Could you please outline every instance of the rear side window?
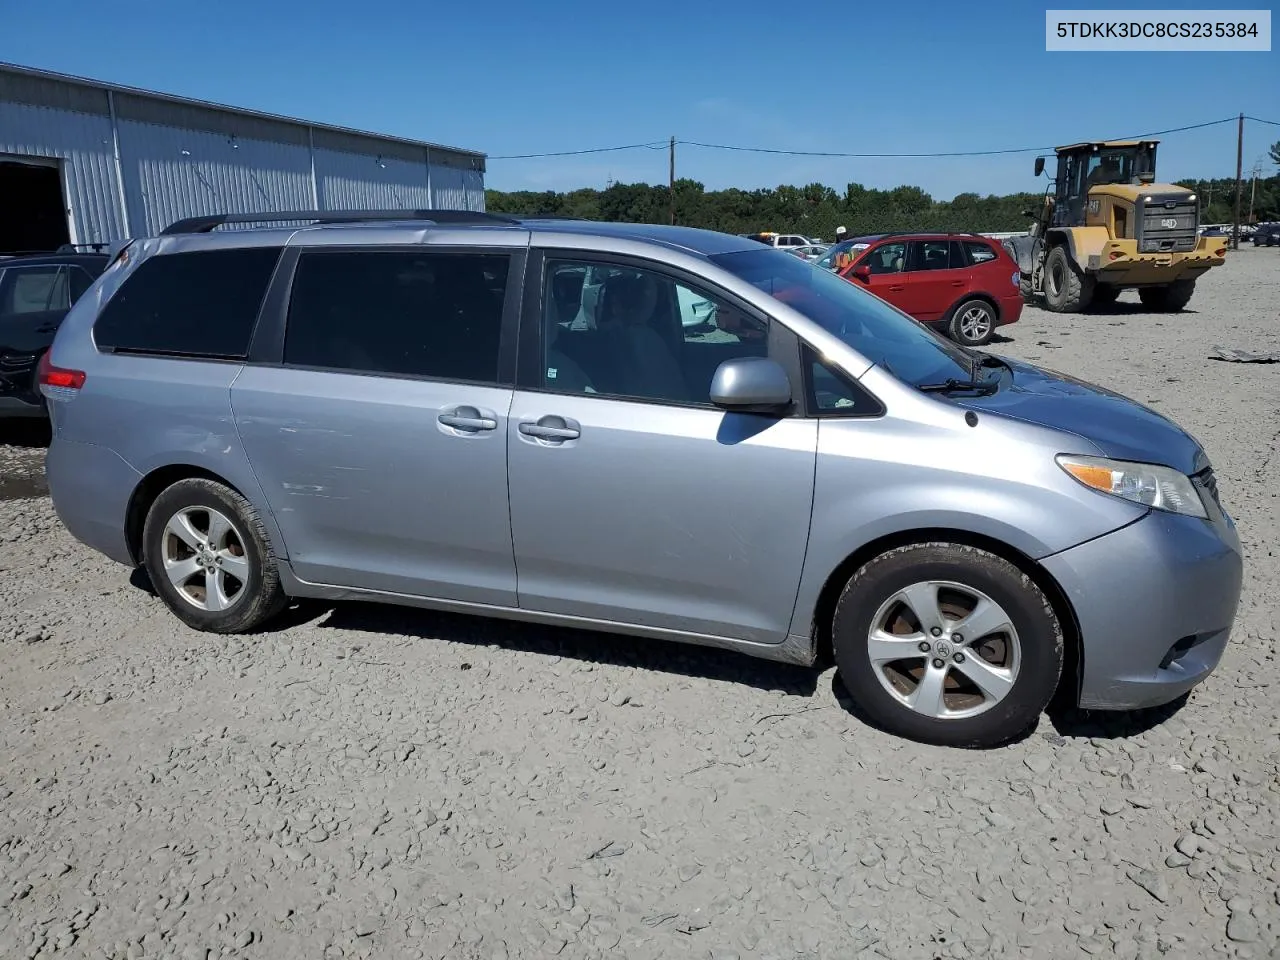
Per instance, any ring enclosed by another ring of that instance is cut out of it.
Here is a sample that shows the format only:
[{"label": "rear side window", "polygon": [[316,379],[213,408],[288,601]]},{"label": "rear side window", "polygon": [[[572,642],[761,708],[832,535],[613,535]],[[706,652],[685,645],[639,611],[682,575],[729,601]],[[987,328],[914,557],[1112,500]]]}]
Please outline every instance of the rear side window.
[{"label": "rear side window", "polygon": [[68,280],[66,268],[56,265],[16,268],[5,272],[3,285],[0,289],[0,314],[23,314],[67,310],[70,305],[68,297]]},{"label": "rear side window", "polygon": [[997,254],[992,247],[984,243],[976,241],[966,241],[965,246],[969,256],[974,264],[980,264],[997,259]]},{"label": "rear side window", "polygon": [[286,364],[344,371],[492,383],[497,383],[503,309],[510,259],[507,254],[479,254],[438,251],[370,251],[307,251],[300,256],[290,302],[284,356]]},{"label": "rear side window", "polygon": [[280,249],[258,247],[228,250],[214,250],[158,255],[143,262],[108,302],[94,326],[94,338],[99,348],[123,352],[240,360],[247,356],[252,334]]}]

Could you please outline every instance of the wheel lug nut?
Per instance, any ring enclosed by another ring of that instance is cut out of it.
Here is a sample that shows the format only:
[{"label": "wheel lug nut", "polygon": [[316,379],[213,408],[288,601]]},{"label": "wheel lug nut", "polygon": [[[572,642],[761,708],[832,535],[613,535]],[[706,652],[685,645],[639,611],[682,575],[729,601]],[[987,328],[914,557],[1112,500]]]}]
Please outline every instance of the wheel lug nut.
[{"label": "wheel lug nut", "polygon": [[933,627],[930,632],[934,637],[940,636],[942,632],[941,628],[937,627]]},{"label": "wheel lug nut", "polygon": [[952,640],[957,644],[964,644],[964,637],[960,634],[953,634]]},{"label": "wheel lug nut", "polygon": [[918,644],[918,648],[922,653],[927,653],[931,650],[931,646],[928,642],[922,641]]},{"label": "wheel lug nut", "polygon": [[955,663],[963,663],[965,660],[965,655],[961,652],[956,652],[953,658]]},{"label": "wheel lug nut", "polygon": [[932,662],[933,667],[939,669],[945,666],[945,662],[940,658],[935,658]]}]

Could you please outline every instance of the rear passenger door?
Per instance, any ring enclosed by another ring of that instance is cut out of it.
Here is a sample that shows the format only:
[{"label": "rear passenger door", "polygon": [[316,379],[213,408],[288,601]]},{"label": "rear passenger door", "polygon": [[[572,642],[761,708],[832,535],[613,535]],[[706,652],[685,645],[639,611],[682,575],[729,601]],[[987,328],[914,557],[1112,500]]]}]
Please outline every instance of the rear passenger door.
[{"label": "rear passenger door", "polygon": [[232,403],[243,444],[278,522],[295,575],[308,582],[459,601],[515,606],[516,584],[507,499],[506,423],[513,390],[514,353],[507,359],[502,348],[514,331],[524,253],[507,250],[418,248],[316,248],[288,251],[264,313],[252,360],[232,387]]},{"label": "rear passenger door", "polygon": [[[797,416],[774,417],[725,412],[711,405],[708,394],[713,363],[730,356],[775,356],[798,368],[798,345],[792,335],[727,297],[657,265],[617,260],[607,273],[592,326],[573,327],[575,278],[602,261],[573,253],[547,254],[544,271],[532,253],[521,333],[520,376],[508,428],[511,514],[521,609],[764,643],[780,643],[787,636],[806,548],[816,456],[817,422]],[[682,320],[704,299],[717,317],[711,330]],[[798,399],[802,386],[798,372],[792,382]]]},{"label": "rear passenger door", "polygon": [[908,257],[908,274],[903,309],[918,320],[927,322],[941,320],[950,308],[966,293],[969,283],[969,268],[957,241],[945,239],[912,240]]}]

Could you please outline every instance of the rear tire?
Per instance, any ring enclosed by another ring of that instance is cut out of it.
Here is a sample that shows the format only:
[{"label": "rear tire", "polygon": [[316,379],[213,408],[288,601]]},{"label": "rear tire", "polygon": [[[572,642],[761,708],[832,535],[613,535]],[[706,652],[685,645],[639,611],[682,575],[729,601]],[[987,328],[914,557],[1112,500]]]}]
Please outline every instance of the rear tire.
[{"label": "rear tire", "polygon": [[1081,312],[1088,308],[1092,300],[1095,286],[1094,278],[1081,273],[1073,262],[1065,246],[1059,245],[1048,250],[1043,270],[1043,286],[1047,308],[1052,312],[1065,313]]},{"label": "rear tire", "polygon": [[948,335],[956,342],[967,347],[977,347],[987,344],[993,336],[997,323],[995,309],[988,303],[980,298],[961,302],[953,311],[948,327]]},{"label": "rear tire", "polygon": [[932,542],[895,548],[867,562],[851,577],[838,602],[833,623],[833,650],[843,684],[859,706],[881,727],[903,737],[940,746],[988,747],[1003,744],[1034,725],[1056,691],[1064,659],[1064,633],[1050,602],[1036,584],[1018,568],[993,553],[956,543]]},{"label": "rear tire", "polygon": [[158,496],[148,512],[143,531],[144,564],[154,588],[175,616],[195,630],[226,634],[251,632],[282,610],[288,601],[279,580],[276,560],[259,514],[245,498],[222,483],[202,478],[190,478],[171,485]]},{"label": "rear tire", "polygon": [[1195,290],[1195,280],[1179,280],[1166,286],[1158,287],[1140,288],[1139,295],[1142,303],[1154,312],[1174,312],[1182,310],[1189,302]]}]

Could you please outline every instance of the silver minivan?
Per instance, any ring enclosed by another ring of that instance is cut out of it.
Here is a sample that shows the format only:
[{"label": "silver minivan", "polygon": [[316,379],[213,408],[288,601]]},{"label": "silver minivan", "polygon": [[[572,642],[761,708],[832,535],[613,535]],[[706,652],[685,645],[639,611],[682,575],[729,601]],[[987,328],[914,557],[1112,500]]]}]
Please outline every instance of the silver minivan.
[{"label": "silver minivan", "polygon": [[54,505],[72,535],[121,563],[144,568],[161,599],[189,627],[223,633],[255,631],[293,597],[375,600],[709,645],[808,666],[834,660],[845,688],[872,720],[904,736],[945,745],[993,745],[1023,733],[1059,690],[1083,708],[1130,709],[1170,702],[1213,671],[1228,641],[1243,578],[1240,545],[1201,445],[1164,416],[1116,394],[1034,366],[959,347],[832,273],[749,239],[679,227],[504,217],[475,212],[282,213],[257,228],[264,215],[199,217],[128,245],[66,318],[39,370],[54,429],[46,467]]}]

